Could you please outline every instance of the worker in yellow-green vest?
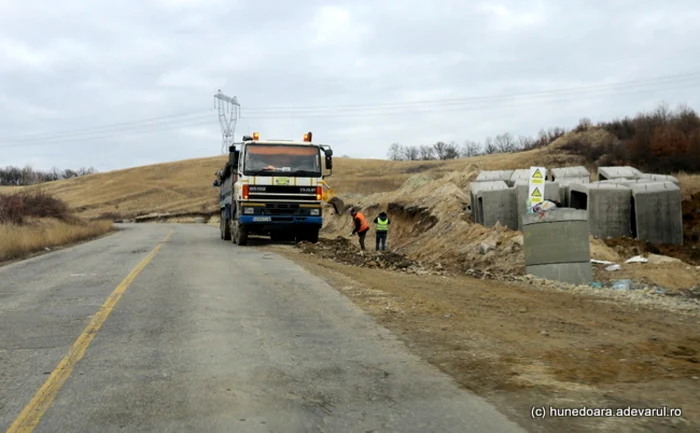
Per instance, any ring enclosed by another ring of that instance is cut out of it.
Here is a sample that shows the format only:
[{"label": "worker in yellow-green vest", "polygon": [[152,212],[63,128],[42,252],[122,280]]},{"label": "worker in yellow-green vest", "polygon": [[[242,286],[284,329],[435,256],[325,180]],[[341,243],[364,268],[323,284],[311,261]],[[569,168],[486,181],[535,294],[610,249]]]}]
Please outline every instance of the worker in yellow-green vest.
[{"label": "worker in yellow-green vest", "polygon": [[388,225],[391,223],[386,213],[382,211],[373,221],[376,225],[376,250],[379,251],[380,249],[380,242],[381,244],[381,249],[382,251],[386,250],[387,237],[388,231]]}]

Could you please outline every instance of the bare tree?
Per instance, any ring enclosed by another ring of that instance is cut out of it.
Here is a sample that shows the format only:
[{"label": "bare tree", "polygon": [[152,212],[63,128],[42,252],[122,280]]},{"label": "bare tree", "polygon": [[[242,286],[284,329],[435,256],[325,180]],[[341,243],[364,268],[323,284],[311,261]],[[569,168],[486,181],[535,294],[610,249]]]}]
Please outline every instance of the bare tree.
[{"label": "bare tree", "polygon": [[462,157],[473,157],[479,155],[481,147],[479,143],[470,140],[466,140],[463,145],[460,153]]},{"label": "bare tree", "polygon": [[496,136],[494,140],[494,143],[500,153],[509,153],[515,151],[515,142],[511,134],[507,132]]},{"label": "bare tree", "polygon": [[516,142],[516,151],[523,151],[533,149],[536,147],[536,141],[533,137],[524,136],[520,135],[522,136],[519,136]]},{"label": "bare tree", "polygon": [[581,132],[589,130],[593,125],[592,121],[589,118],[585,117],[580,119],[578,124],[576,128],[573,130],[576,132]]},{"label": "bare tree", "polygon": [[434,148],[428,145],[422,145],[419,147],[419,151],[420,159],[423,160],[431,160],[435,159]]},{"label": "bare tree", "polygon": [[419,159],[419,148],[416,146],[405,146],[403,149],[404,158],[410,161],[414,161]]},{"label": "bare tree", "polygon": [[390,147],[388,152],[388,156],[390,160],[401,160],[403,155],[403,151],[402,146],[398,143],[393,143]]},{"label": "bare tree", "polygon": [[445,153],[446,144],[441,141],[439,141],[433,145],[433,147],[435,154],[438,159],[442,160]]},{"label": "bare tree", "polygon": [[491,137],[487,137],[484,143],[484,153],[488,155],[493,154],[498,152],[498,149],[493,140]]},{"label": "bare tree", "polygon": [[451,159],[455,159],[459,158],[460,154],[458,145],[453,141],[448,144],[445,145],[444,148],[443,154],[441,159],[446,160]]}]

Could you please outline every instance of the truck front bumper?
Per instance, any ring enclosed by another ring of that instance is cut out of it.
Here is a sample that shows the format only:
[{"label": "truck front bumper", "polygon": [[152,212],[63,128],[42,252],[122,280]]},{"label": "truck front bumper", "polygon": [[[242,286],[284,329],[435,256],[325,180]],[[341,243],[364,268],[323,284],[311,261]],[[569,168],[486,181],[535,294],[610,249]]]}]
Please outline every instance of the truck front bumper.
[{"label": "truck front bumper", "polygon": [[271,226],[288,225],[316,225],[321,226],[323,222],[323,216],[301,216],[279,215],[241,215],[239,218],[239,223],[247,225],[267,225]]}]

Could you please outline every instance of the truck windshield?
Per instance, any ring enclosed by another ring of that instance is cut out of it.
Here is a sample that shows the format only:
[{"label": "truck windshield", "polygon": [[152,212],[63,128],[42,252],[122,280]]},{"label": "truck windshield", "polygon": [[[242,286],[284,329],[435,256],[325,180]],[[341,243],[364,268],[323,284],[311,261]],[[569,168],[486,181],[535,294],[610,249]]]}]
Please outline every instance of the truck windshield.
[{"label": "truck windshield", "polygon": [[267,176],[280,176],[317,177],[321,177],[320,153],[319,148],[314,146],[300,145],[272,145],[257,144],[253,145],[247,145],[244,162],[244,174],[248,175]]}]

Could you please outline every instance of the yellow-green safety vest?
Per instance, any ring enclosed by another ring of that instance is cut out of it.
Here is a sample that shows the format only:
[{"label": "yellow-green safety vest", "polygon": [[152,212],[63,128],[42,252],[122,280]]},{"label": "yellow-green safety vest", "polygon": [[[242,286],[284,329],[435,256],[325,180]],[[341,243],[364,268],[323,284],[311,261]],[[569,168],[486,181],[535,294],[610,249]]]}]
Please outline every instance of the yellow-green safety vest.
[{"label": "yellow-green safety vest", "polygon": [[376,230],[379,231],[387,231],[388,229],[388,219],[382,220],[384,219],[378,218],[377,221],[377,226]]}]

